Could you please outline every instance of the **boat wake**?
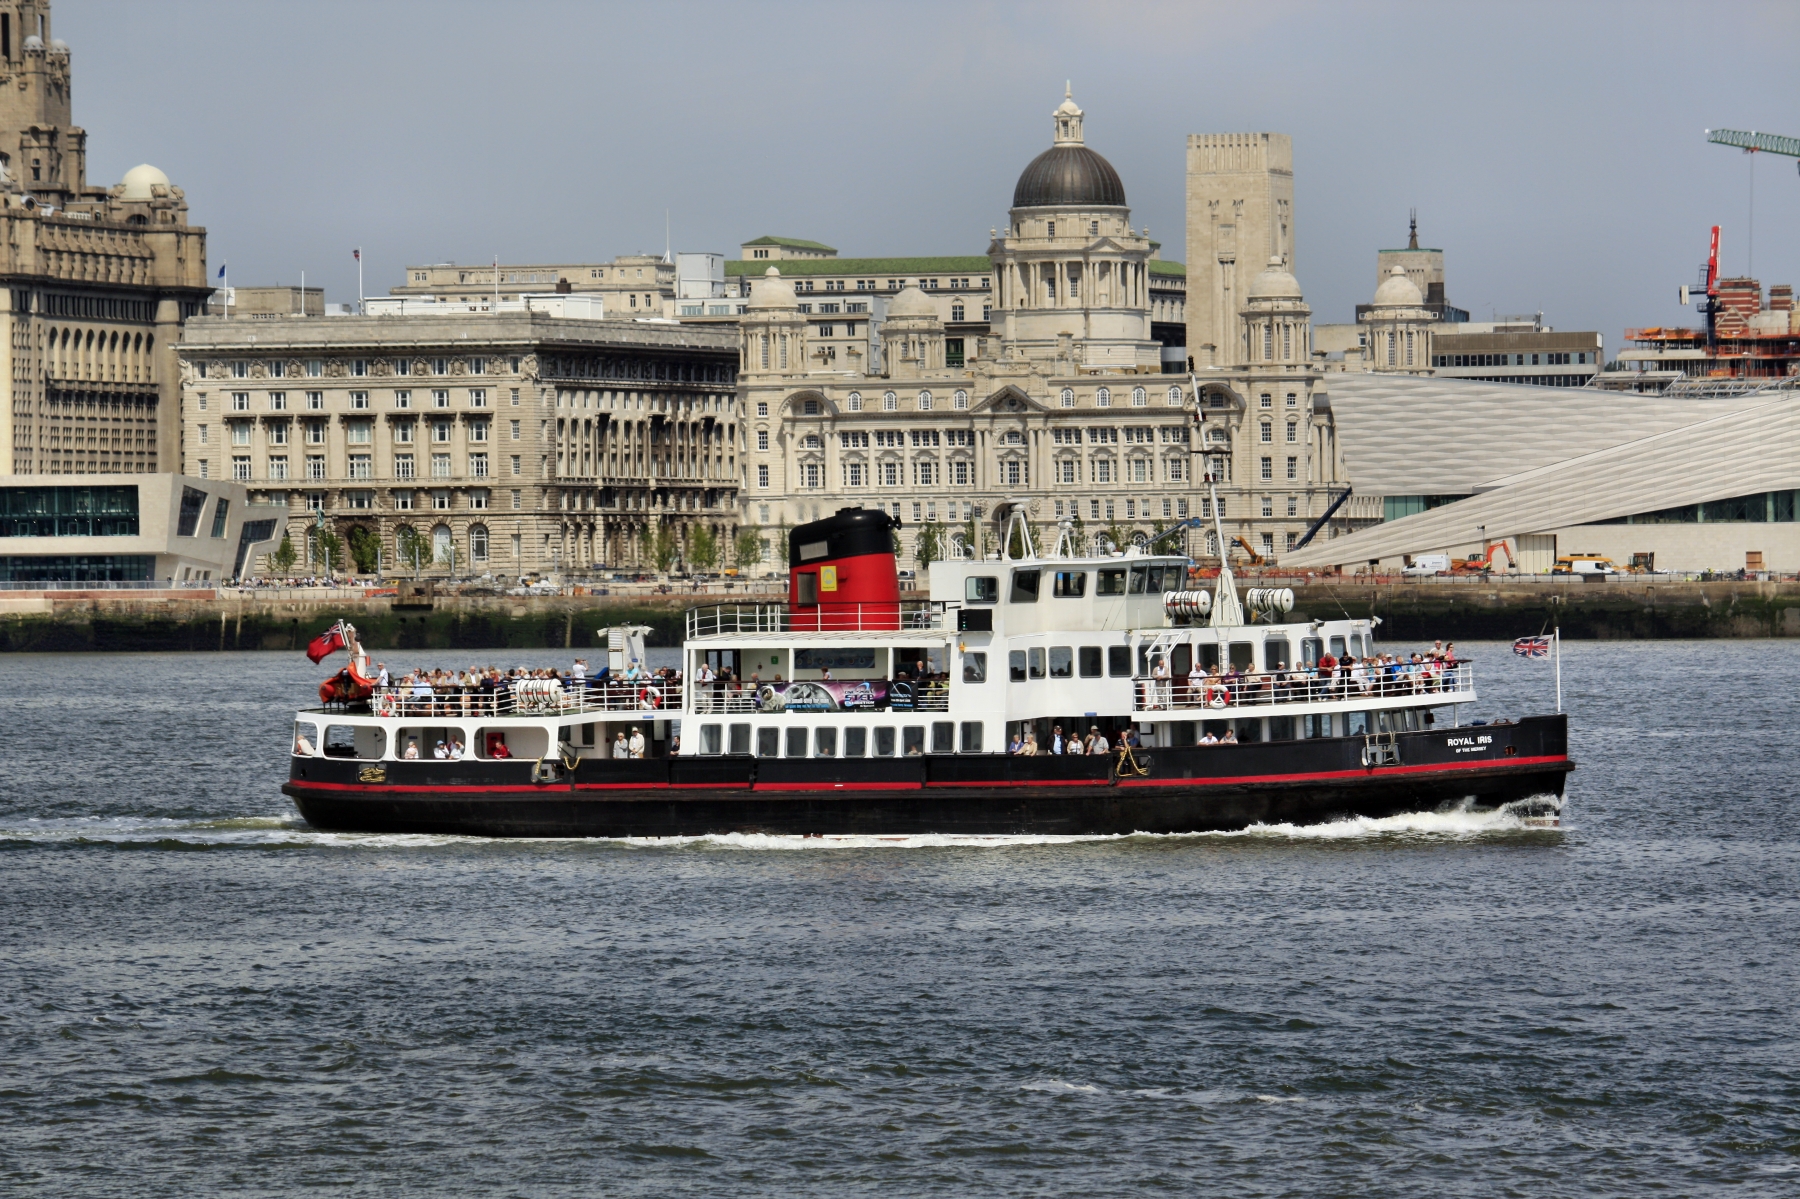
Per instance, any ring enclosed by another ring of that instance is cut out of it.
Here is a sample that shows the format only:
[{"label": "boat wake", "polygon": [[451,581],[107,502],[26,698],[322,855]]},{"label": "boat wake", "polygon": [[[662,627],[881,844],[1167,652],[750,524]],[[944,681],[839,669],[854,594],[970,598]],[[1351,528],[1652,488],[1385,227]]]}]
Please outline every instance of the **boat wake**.
[{"label": "boat wake", "polygon": [[182,848],[220,847],[401,849],[452,846],[601,846],[651,850],[693,848],[746,851],[807,851],[857,849],[1014,848],[1091,843],[1170,843],[1230,840],[1273,841],[1408,841],[1461,840],[1554,828],[1560,801],[1541,796],[1492,810],[1473,810],[1467,806],[1379,818],[1352,817],[1315,825],[1256,824],[1240,830],[1168,834],[1020,835],[935,834],[887,835],[794,835],[735,833],[658,838],[577,838],[503,839],[437,834],[345,833],[316,830],[294,815],[190,819],[121,817],[0,820],[0,846],[79,844]]}]

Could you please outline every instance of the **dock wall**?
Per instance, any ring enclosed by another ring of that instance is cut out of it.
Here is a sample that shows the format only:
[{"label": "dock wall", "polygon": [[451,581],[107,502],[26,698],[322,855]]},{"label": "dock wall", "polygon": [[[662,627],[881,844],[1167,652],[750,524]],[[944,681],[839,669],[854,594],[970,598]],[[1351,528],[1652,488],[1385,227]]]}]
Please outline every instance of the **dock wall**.
[{"label": "dock wall", "polygon": [[[79,598],[0,595],[0,652],[297,650],[339,617],[353,621],[372,650],[593,647],[596,631],[617,623],[650,625],[653,645],[678,644],[686,608],[729,601],[720,596],[618,597],[439,597],[430,608],[402,608],[390,598],[195,598],[193,592],[150,598],[92,593]],[[1631,580],[1606,583],[1311,583],[1296,587],[1296,614],[1314,618],[1379,615],[1382,640],[1509,639],[1558,625],[1565,637],[1588,639],[1745,638],[1800,636],[1800,582],[1663,582]]]}]

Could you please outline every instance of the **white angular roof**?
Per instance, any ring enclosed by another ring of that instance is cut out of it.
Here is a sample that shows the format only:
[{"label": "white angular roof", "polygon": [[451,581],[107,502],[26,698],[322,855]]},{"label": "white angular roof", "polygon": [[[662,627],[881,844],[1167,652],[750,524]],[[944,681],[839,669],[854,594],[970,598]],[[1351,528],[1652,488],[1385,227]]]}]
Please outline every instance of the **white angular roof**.
[{"label": "white angular roof", "polygon": [[[1766,491],[1800,488],[1800,391],[1723,401],[1668,401],[1687,406],[1693,419],[1646,433],[1645,422],[1623,418],[1616,443],[1527,469],[1470,498],[1334,539],[1318,541],[1281,559],[1284,567],[1305,568],[1351,564],[1476,544],[1484,526],[1489,540],[1553,530],[1620,517]],[[1537,437],[1563,445],[1559,426],[1545,425],[1534,431]]]}]

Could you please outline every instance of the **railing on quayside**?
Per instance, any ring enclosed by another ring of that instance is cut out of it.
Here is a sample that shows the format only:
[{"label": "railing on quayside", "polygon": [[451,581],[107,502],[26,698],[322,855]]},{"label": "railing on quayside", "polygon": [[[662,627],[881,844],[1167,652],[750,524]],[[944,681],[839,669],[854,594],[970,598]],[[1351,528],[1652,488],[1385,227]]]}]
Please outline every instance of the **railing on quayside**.
[{"label": "railing on quayside", "polygon": [[[818,709],[806,708],[764,710],[754,689],[740,687],[736,688],[715,684],[710,688],[704,684],[696,684],[693,697],[695,715],[746,714],[813,716],[820,714]],[[888,702],[875,707],[848,709],[853,712],[895,712],[916,711],[944,712],[949,710],[949,694],[947,686],[928,686],[913,696],[909,704]]]},{"label": "railing on quayside", "polygon": [[[652,678],[639,682],[590,681],[585,687],[565,687],[557,680],[528,678],[491,691],[479,688],[438,691],[416,695],[408,685],[378,688],[367,704],[371,714],[412,718],[440,716],[469,717],[502,716],[520,717],[626,713],[637,715],[661,712],[679,712],[684,702],[683,682]],[[327,711],[344,711],[344,705],[327,705]]]},{"label": "railing on quayside", "polygon": [[1234,678],[1209,677],[1196,686],[1185,679],[1134,678],[1134,711],[1200,711],[1296,704],[1419,699],[1426,696],[1448,703],[1459,702],[1457,696],[1473,696],[1475,689],[1473,666],[1463,662],[1435,674],[1424,672],[1372,675],[1361,679],[1340,673],[1322,679],[1316,671],[1303,670],[1245,675]]},{"label": "railing on quayside", "polygon": [[825,604],[793,610],[786,604],[722,605],[690,609],[686,614],[686,637],[693,638],[723,635],[826,632],[830,633],[855,632],[924,631],[944,628],[944,614],[927,601]]}]

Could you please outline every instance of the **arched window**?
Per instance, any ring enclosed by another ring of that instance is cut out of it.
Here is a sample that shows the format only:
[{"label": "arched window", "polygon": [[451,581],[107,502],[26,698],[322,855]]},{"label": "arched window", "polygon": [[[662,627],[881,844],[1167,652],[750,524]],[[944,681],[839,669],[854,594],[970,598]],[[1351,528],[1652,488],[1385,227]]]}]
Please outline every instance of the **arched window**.
[{"label": "arched window", "polygon": [[1390,332],[1387,336],[1386,357],[1387,365],[1392,366],[1396,366],[1396,345],[1397,337],[1395,333]]},{"label": "arched window", "polygon": [[1096,391],[1095,398],[1096,407],[1101,408],[1105,408],[1110,407],[1111,401],[1110,389],[1102,387]]},{"label": "arched window", "polygon": [[1273,324],[1264,322],[1263,329],[1263,347],[1262,356],[1265,361],[1272,360],[1273,356]]},{"label": "arched window", "polygon": [[857,412],[862,411],[862,398],[859,392],[852,391],[847,398],[848,411]]},{"label": "arched window", "polygon": [[1167,406],[1179,407],[1183,405],[1183,394],[1182,389],[1178,386],[1172,386],[1168,389],[1167,400]]},{"label": "arched window", "polygon": [[967,390],[959,390],[954,391],[953,400],[953,408],[960,410],[967,409],[969,405]]},{"label": "arched window", "polygon": [[1073,390],[1069,388],[1065,388],[1061,390],[1060,399],[1061,406],[1065,408],[1071,408],[1075,407],[1075,394]]},{"label": "arched window", "polygon": [[883,411],[896,411],[898,406],[896,393],[890,391],[883,394]]},{"label": "arched window", "polygon": [[929,411],[932,407],[932,396],[929,391],[923,390],[918,394],[918,411]]},{"label": "arched window", "polygon": [[1147,406],[1147,390],[1141,386],[1133,388],[1131,395],[1131,404],[1135,407],[1140,407]]},{"label": "arched window", "polygon": [[448,562],[452,546],[452,534],[450,529],[447,525],[439,524],[433,528],[431,536],[432,553],[434,561]]},{"label": "arched window", "polygon": [[489,552],[489,534],[486,526],[478,524],[470,527],[468,536],[471,562],[476,563],[484,563],[488,560]]}]

